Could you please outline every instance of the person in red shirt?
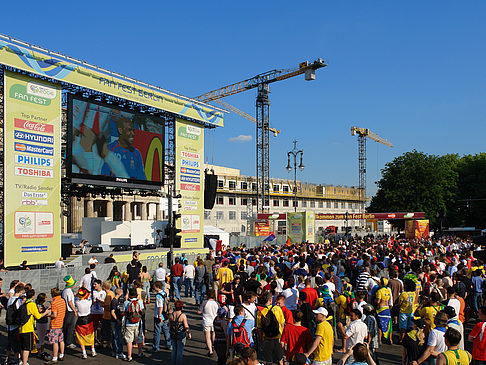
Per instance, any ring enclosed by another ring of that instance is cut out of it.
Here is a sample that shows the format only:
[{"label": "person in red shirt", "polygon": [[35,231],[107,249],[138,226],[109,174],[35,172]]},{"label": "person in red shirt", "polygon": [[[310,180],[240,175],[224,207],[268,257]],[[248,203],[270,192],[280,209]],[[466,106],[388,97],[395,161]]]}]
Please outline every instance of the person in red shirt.
[{"label": "person in red shirt", "polygon": [[171,268],[171,276],[170,280],[173,287],[174,297],[178,300],[180,300],[180,294],[182,287],[183,278],[182,278],[184,270],[183,266],[180,264],[180,260],[177,256],[175,259],[175,263]]},{"label": "person in red shirt", "polygon": [[479,318],[479,322],[476,324],[468,337],[468,340],[473,342],[472,359],[479,363],[486,361],[486,306],[482,306],[479,310],[478,314]]},{"label": "person in red shirt", "polygon": [[294,320],[292,312],[285,305],[285,303],[286,299],[284,295],[281,294],[276,297],[276,305],[280,307],[281,308],[284,315],[286,325],[289,324],[294,324]]},{"label": "person in red shirt", "polygon": [[304,353],[308,350],[308,346],[312,343],[312,336],[307,328],[302,326],[301,323],[303,317],[303,313],[299,310],[296,310],[294,316],[294,324],[286,324],[281,339],[282,348],[284,349],[286,361],[291,362],[294,356],[298,353]]},{"label": "person in red shirt", "polygon": [[307,301],[311,306],[312,310],[316,309],[315,308],[315,305],[318,298],[318,294],[316,290],[315,289],[311,287],[311,278],[310,280],[309,278],[305,280],[305,288],[301,290],[301,292],[305,292],[307,296]]}]

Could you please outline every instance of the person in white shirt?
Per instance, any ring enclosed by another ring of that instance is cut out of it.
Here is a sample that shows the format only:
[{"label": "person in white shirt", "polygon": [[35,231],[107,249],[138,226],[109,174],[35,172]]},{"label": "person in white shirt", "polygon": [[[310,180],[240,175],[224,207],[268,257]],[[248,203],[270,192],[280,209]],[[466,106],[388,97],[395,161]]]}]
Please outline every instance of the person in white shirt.
[{"label": "person in white shirt", "polygon": [[71,288],[75,286],[77,282],[69,275],[64,277],[65,287],[63,291],[61,296],[66,302],[66,312],[63,324],[63,331],[65,346],[71,349],[77,348],[74,342],[74,330],[77,318],[77,311],[75,305],[75,297],[73,292]]},{"label": "person in white shirt", "polygon": [[335,285],[332,281],[332,274],[328,272],[328,273],[325,274],[324,277],[326,281],[324,284],[328,289],[328,291],[332,299],[334,300],[334,294],[336,290],[336,286]]},{"label": "person in white shirt", "polygon": [[207,295],[208,299],[202,302],[201,306],[199,308],[198,313],[203,315],[202,320],[203,331],[205,335],[206,344],[209,350],[208,356],[213,356],[213,346],[215,339],[215,335],[213,323],[215,318],[216,318],[219,307],[218,303],[215,299],[215,290],[209,290]]},{"label": "person in white shirt", "polygon": [[159,267],[155,270],[153,275],[154,281],[154,282],[159,281],[163,283],[167,280],[166,279],[167,271],[163,268],[163,264],[161,261],[159,264]]},{"label": "person in white shirt", "polygon": [[98,260],[97,260],[95,255],[93,255],[92,258],[89,259],[88,262],[89,265],[93,264],[96,265],[98,264]]},{"label": "person in white shirt", "polygon": [[60,257],[55,263],[55,268],[58,269],[64,268],[66,267],[62,257]]},{"label": "person in white shirt", "polygon": [[297,308],[297,304],[299,297],[299,292],[295,287],[294,289],[295,282],[293,277],[290,277],[288,281],[288,287],[282,291],[282,295],[284,295],[286,299],[285,304],[286,302],[286,307],[290,310],[296,310]]},{"label": "person in white shirt", "polygon": [[86,289],[87,289],[90,293],[92,289],[92,285],[95,279],[97,278],[96,273],[97,272],[92,272],[90,268],[86,268],[85,271],[85,276],[84,274],[80,281],[80,286]]},{"label": "person in white shirt", "polygon": [[195,269],[193,265],[191,264],[187,264],[184,268],[184,273],[185,293],[185,297],[188,297],[188,291],[189,293],[189,297],[192,297],[194,293],[194,285]]},{"label": "person in white shirt", "polygon": [[417,361],[413,361],[410,365],[419,365],[421,364],[430,358],[435,358],[441,353],[447,350],[444,336],[448,320],[448,315],[442,311],[437,313],[434,319],[434,323],[436,326],[429,334],[427,341],[427,348],[419,358]]},{"label": "person in white shirt", "polygon": [[[352,309],[350,312],[350,319],[351,321],[346,330],[344,338],[346,344],[345,348],[347,350],[354,347],[355,344],[360,343],[364,343],[365,339],[368,334],[368,329],[366,324],[361,320],[363,314],[357,309]],[[355,360],[351,358],[350,363],[351,363]]]},{"label": "person in white shirt", "polygon": [[95,333],[95,339],[97,336],[97,330],[100,323],[102,319],[104,311],[104,303],[106,296],[106,292],[102,288],[102,283],[100,279],[95,279],[93,285],[93,291],[91,294],[92,303],[91,310],[91,316]]},{"label": "person in white shirt", "polygon": [[256,293],[250,292],[245,292],[244,299],[244,301],[242,305],[244,307],[245,311],[244,315],[245,319],[250,320],[256,321],[257,308],[255,304],[255,302],[257,297]]}]

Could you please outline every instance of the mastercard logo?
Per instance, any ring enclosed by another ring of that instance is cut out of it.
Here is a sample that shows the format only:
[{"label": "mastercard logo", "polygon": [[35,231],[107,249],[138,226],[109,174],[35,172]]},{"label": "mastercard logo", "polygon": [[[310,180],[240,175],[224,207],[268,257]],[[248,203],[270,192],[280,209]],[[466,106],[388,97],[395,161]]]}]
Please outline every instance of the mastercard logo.
[{"label": "mastercard logo", "polygon": [[26,151],[26,145],[24,144],[16,143],[15,145],[15,149],[18,151]]}]

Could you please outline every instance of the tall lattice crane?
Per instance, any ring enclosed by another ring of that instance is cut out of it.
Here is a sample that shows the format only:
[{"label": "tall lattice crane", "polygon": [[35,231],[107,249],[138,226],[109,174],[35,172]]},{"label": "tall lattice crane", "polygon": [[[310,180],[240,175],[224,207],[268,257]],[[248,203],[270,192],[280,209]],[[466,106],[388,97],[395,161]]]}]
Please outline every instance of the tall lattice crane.
[{"label": "tall lattice crane", "polygon": [[257,167],[256,171],[257,183],[257,211],[262,212],[265,207],[269,206],[270,197],[269,190],[270,183],[269,168],[269,131],[271,131],[269,124],[269,84],[278,81],[284,80],[298,75],[305,74],[305,80],[310,81],[315,79],[315,70],[328,65],[320,58],[313,62],[301,62],[297,68],[278,70],[274,70],[263,73],[249,79],[226,86],[206,93],[194,98],[199,101],[210,102],[251,89],[257,88],[256,109],[256,161]]},{"label": "tall lattice crane", "polygon": [[355,127],[351,127],[351,135],[358,135],[358,151],[359,173],[359,191],[360,213],[365,213],[366,195],[366,159],[367,161],[366,152],[366,138],[369,138],[374,141],[385,145],[390,147],[394,147],[392,143],[380,137],[368,129],[364,128]]}]

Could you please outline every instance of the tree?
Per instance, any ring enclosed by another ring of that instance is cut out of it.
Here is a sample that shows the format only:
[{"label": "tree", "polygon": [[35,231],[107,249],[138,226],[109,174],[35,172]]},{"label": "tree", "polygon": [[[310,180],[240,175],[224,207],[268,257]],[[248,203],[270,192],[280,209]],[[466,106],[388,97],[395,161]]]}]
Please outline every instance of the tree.
[{"label": "tree", "polygon": [[435,156],[414,150],[397,157],[392,161],[386,164],[382,172],[382,177],[378,183],[378,191],[371,201],[368,212],[409,212],[424,211],[432,226],[438,226],[446,213],[448,208],[454,206],[457,187],[458,176],[457,167],[460,158],[456,155]]}]

